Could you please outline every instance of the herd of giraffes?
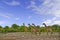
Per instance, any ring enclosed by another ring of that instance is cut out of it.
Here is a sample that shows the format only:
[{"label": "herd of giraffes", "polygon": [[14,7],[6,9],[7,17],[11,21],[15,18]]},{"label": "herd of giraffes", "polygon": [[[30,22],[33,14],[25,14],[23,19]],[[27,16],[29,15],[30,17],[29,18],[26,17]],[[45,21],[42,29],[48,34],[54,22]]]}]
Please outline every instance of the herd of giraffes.
[{"label": "herd of giraffes", "polygon": [[[32,25],[28,24],[32,33],[39,33],[40,35],[41,31],[40,33],[40,28],[36,26],[34,26],[36,25],[32,23]],[[49,25],[48,27],[44,22],[43,24],[45,27],[47,33],[50,32],[52,33],[52,29]],[[27,30],[27,27],[24,27],[24,32],[27,32],[28,28]],[[23,25],[25,26],[24,23]]]}]

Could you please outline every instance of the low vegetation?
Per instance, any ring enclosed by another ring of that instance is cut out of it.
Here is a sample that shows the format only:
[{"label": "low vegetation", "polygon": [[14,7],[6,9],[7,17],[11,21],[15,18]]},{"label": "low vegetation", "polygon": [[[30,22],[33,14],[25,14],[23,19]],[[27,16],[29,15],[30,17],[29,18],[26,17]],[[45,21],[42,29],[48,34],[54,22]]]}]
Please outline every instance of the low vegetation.
[{"label": "low vegetation", "polygon": [[[16,24],[12,24],[11,27],[7,26],[4,27],[0,26],[0,33],[9,32],[47,32],[47,29],[50,29],[48,28],[52,29],[52,32],[60,32],[60,25],[55,25],[57,24],[47,27],[49,28],[39,26],[38,24],[36,27],[36,25],[32,23],[33,24],[28,24],[28,26],[25,26],[24,22],[23,25],[20,26]],[[49,32],[49,31],[48,30],[48,32]]]}]

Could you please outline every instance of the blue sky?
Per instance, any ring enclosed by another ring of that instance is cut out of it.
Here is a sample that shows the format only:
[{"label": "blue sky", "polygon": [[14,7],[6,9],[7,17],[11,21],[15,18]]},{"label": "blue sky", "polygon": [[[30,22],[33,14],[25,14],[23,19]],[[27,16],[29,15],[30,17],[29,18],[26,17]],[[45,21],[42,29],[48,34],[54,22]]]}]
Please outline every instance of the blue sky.
[{"label": "blue sky", "polygon": [[42,25],[42,23],[46,23],[48,25],[59,24],[60,26],[60,0],[0,0],[0,25],[4,26],[8,25],[9,26],[15,23],[19,25],[22,25],[22,23],[25,23],[26,25],[30,23],[30,24],[33,23],[37,25]]}]

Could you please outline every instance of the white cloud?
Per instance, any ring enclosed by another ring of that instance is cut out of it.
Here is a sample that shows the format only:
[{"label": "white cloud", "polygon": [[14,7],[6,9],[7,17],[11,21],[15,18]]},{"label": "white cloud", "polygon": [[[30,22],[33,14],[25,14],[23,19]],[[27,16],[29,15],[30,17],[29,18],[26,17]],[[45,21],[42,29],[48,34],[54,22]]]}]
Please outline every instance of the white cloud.
[{"label": "white cloud", "polygon": [[53,21],[57,19],[57,17],[53,17],[52,19]]},{"label": "white cloud", "polygon": [[3,24],[7,23],[4,21],[0,21],[0,25]]},{"label": "white cloud", "polygon": [[18,20],[21,19],[17,17],[13,19]]},{"label": "white cloud", "polygon": [[14,6],[20,5],[20,2],[19,1],[11,0],[13,1],[9,2],[4,1],[4,3],[9,5]]},{"label": "white cloud", "polygon": [[28,16],[28,19],[31,19],[32,16]]},{"label": "white cloud", "polygon": [[56,24],[60,25],[60,20],[55,20],[58,18],[56,17],[55,17],[51,19],[48,19],[42,22],[42,23],[46,23],[47,25],[51,25]]},{"label": "white cloud", "polygon": [[56,20],[56,22],[55,20],[53,24],[59,24],[60,26],[60,20]]},{"label": "white cloud", "polygon": [[40,14],[42,13],[43,14],[48,14],[46,15],[50,14],[53,15],[57,17],[60,17],[60,0],[45,0],[42,2],[43,3],[38,6],[35,4],[38,4],[34,1],[31,1],[29,6],[26,8],[32,8],[33,11]]},{"label": "white cloud", "polygon": [[60,10],[55,10],[55,12],[54,12],[56,17],[60,17]]},{"label": "white cloud", "polygon": [[46,25],[52,25],[56,24],[60,25],[60,20],[52,21],[54,20],[46,20],[43,22],[41,23],[46,23]]},{"label": "white cloud", "polygon": [[56,24],[60,25],[60,20],[56,20],[52,22],[51,21],[51,25]]},{"label": "white cloud", "polygon": [[0,16],[4,17],[9,19],[11,15],[7,14],[0,13]]},{"label": "white cloud", "polygon": [[48,19],[42,22],[42,23],[46,23],[48,25],[59,24],[60,26],[60,20],[58,20],[56,19],[59,18],[60,19],[60,0],[44,0],[41,4],[37,6],[37,3],[35,1],[31,1],[30,4],[30,6],[29,4],[27,8],[31,8],[32,10],[33,11],[38,14],[44,14],[42,16],[45,14],[51,16],[51,15],[55,16],[50,19]]},{"label": "white cloud", "polygon": [[46,20],[42,23],[47,23],[45,24],[50,25],[52,21],[53,20]]},{"label": "white cloud", "polygon": [[14,15],[15,14],[7,13],[0,13],[0,17],[1,17],[14,20],[20,20],[20,18],[19,17]]}]

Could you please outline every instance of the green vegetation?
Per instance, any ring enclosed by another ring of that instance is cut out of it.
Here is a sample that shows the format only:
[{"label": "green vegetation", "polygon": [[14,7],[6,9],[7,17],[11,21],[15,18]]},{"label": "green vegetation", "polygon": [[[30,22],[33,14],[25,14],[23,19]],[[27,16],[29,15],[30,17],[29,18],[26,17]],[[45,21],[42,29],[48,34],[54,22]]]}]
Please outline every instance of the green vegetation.
[{"label": "green vegetation", "polygon": [[47,32],[47,29],[50,29],[48,28],[52,29],[52,32],[60,32],[60,25],[55,25],[57,24],[47,27],[49,28],[39,26],[38,24],[37,26],[34,24],[30,25],[29,23],[28,26],[25,26],[24,22],[23,25],[20,26],[16,24],[13,24],[11,27],[7,26],[4,27],[0,26],[0,33],[9,32]]}]

